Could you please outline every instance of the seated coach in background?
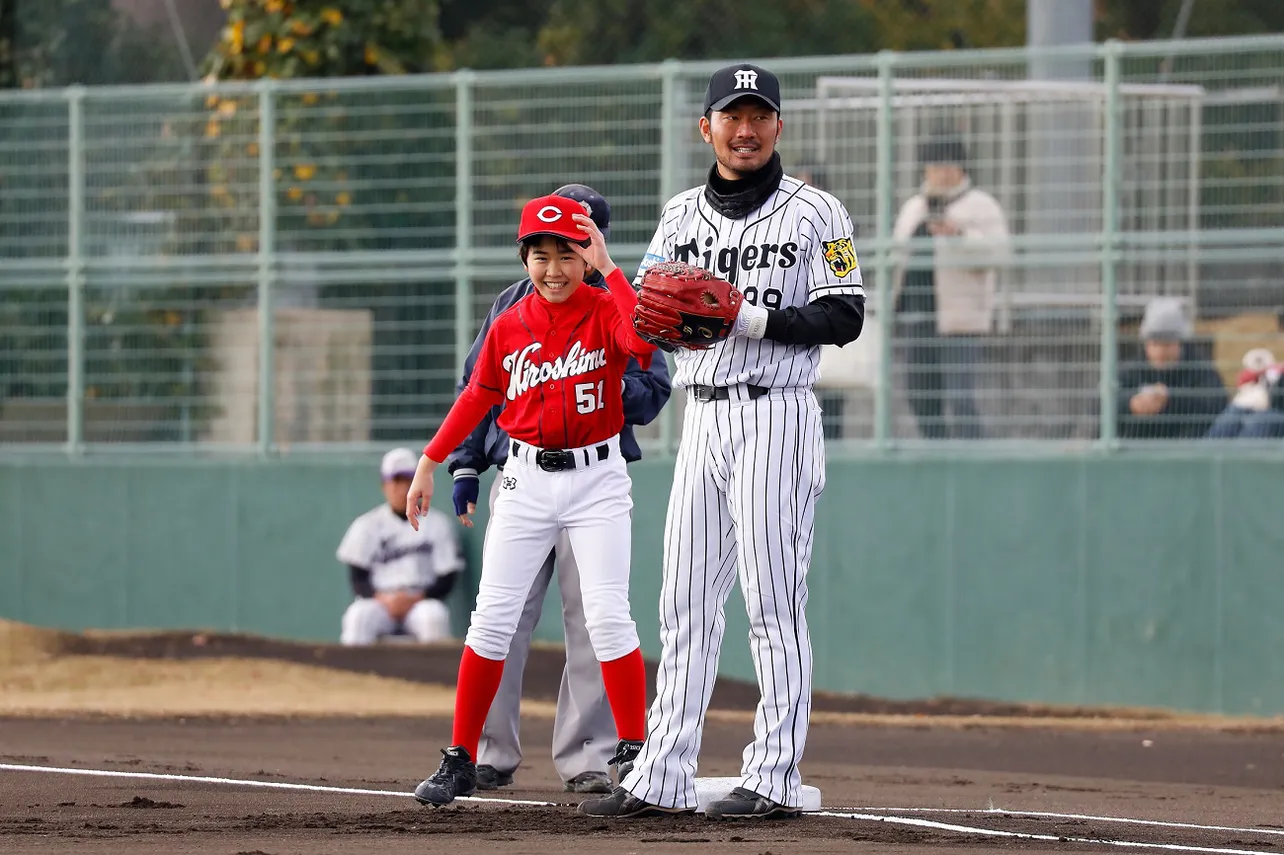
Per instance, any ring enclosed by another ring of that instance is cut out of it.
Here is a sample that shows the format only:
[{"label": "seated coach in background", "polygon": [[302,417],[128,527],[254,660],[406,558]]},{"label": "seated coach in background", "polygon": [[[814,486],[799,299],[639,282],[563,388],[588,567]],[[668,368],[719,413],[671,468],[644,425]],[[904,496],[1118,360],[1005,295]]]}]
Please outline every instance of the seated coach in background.
[{"label": "seated coach in background", "polygon": [[419,456],[405,447],[387,452],[381,463],[382,489],[386,502],[361,515],[351,524],[337,551],[337,559],[348,567],[355,598],[342,617],[341,642],[346,645],[370,645],[387,635],[406,634],[423,643],[451,639],[450,613],[443,599],[450,593],[464,564],[454,522],[442,512],[431,509],[415,531],[406,517],[406,498]]}]

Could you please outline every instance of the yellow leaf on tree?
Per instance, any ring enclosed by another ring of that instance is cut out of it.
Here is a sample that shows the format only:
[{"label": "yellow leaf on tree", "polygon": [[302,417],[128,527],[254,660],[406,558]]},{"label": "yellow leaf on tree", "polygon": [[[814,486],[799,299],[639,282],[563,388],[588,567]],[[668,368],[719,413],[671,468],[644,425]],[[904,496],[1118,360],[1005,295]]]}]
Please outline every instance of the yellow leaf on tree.
[{"label": "yellow leaf on tree", "polygon": [[210,191],[213,196],[218,197],[227,195],[227,189],[225,185],[221,184],[216,184],[211,187]]},{"label": "yellow leaf on tree", "polygon": [[294,167],[294,173],[295,177],[302,181],[307,181],[314,177],[317,169],[314,165],[300,164]]},{"label": "yellow leaf on tree", "polygon": [[320,17],[326,22],[332,26],[337,26],[342,22],[343,18],[342,12],[335,8],[331,7],[326,7],[320,13]]},{"label": "yellow leaf on tree", "polygon": [[270,51],[272,43],[272,39],[271,35],[264,34],[258,41],[256,46],[257,50],[260,54],[268,53]]},{"label": "yellow leaf on tree", "polygon": [[218,95],[211,95],[207,97],[205,104],[207,109],[214,109],[219,105],[220,99]]},{"label": "yellow leaf on tree", "polygon": [[290,187],[287,192],[287,197],[292,201],[299,201],[303,195],[302,189],[298,187]]},{"label": "yellow leaf on tree", "polygon": [[377,65],[379,57],[378,47],[368,42],[365,47],[364,56],[366,64],[371,65]]},{"label": "yellow leaf on tree", "polygon": [[318,103],[319,99],[316,93],[304,93],[302,97],[302,102],[306,105],[314,105]]},{"label": "yellow leaf on tree", "polygon": [[217,109],[218,115],[228,117],[235,115],[237,109],[237,105],[235,101],[231,99],[225,99],[220,102]]},{"label": "yellow leaf on tree", "polygon": [[256,142],[252,142],[247,145],[246,150],[247,154],[252,157],[257,157],[259,153],[259,147]]},{"label": "yellow leaf on tree", "polygon": [[220,134],[220,126],[216,119],[210,119],[207,123],[205,133],[205,138],[217,138]]},{"label": "yellow leaf on tree", "polygon": [[325,218],[326,223],[330,225],[337,223],[340,217],[340,212],[332,210],[326,213]]},{"label": "yellow leaf on tree", "polygon": [[351,197],[350,193],[346,191],[342,191],[336,195],[336,201],[338,205],[343,206],[349,205],[351,201]]},{"label": "yellow leaf on tree", "polygon": [[293,47],[295,43],[294,39],[288,37],[281,40],[278,45],[278,51],[283,54],[288,53]]},{"label": "yellow leaf on tree", "polygon": [[275,14],[281,12],[284,5],[283,0],[267,0],[266,7],[266,11],[270,14]]},{"label": "yellow leaf on tree", "polygon": [[266,65],[262,60],[254,62],[254,72],[257,77],[262,77],[266,71]]},{"label": "yellow leaf on tree", "polygon": [[257,247],[257,236],[249,234],[239,234],[236,239],[236,247],[239,252],[253,252]]},{"label": "yellow leaf on tree", "polygon": [[312,50],[308,50],[301,52],[301,54],[304,60],[308,65],[317,65],[320,59],[320,55],[318,51]]},{"label": "yellow leaf on tree", "polygon": [[310,36],[313,32],[313,28],[310,22],[301,18],[296,18],[291,21],[290,28],[292,33],[297,36]]}]

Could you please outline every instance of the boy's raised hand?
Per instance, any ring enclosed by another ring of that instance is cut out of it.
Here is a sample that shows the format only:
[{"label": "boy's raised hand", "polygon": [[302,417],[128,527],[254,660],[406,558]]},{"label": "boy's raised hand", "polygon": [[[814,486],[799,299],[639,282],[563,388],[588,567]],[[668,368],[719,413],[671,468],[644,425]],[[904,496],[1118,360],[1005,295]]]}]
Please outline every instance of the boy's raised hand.
[{"label": "boy's raised hand", "polygon": [[576,244],[571,244],[573,250],[589,264],[605,277],[615,270],[616,266],[610,257],[606,248],[605,239],[600,230],[588,215],[580,214],[574,214],[573,219],[591,242],[589,247],[585,248]]}]

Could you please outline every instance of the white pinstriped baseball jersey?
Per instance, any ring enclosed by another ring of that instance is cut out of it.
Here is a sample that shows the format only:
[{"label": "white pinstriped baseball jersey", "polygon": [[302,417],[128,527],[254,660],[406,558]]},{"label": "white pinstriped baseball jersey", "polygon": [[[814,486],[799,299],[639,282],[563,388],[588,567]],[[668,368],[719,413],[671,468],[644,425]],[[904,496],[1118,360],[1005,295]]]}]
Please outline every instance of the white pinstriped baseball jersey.
[{"label": "white pinstriped baseball jersey", "polygon": [[[665,207],[659,225],[634,282],[638,285],[649,266],[664,261],[681,261],[700,266],[738,286],[748,302],[771,309],[799,306],[825,295],[864,295],[861,274],[852,241],[853,227],[849,216],[839,200],[786,174],[777,189],[756,212],[738,221],[722,216],[707,203],[702,185],[675,196]],[[812,386],[819,375],[820,349],[735,336],[707,350],[675,352],[674,385],[726,386],[745,383],[776,388]]]}]

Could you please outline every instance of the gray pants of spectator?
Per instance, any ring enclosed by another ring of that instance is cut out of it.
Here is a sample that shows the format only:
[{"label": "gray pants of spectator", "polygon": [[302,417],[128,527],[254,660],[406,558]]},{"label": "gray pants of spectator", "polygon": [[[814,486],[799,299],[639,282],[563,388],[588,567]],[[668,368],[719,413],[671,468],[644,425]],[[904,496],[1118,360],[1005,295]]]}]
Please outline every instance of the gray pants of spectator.
[{"label": "gray pants of spectator", "polygon": [[[617,740],[615,724],[605,693],[600,667],[587,631],[577,568],[566,534],[561,535],[533,583],[506,659],[501,684],[482,731],[477,762],[510,773],[522,762],[519,727],[522,680],[532,638],[555,567],[562,600],[567,663],[562,674],[552,738],[552,755],[556,771],[565,782],[588,770],[609,773],[608,760],[613,756]],[[501,477],[495,477],[489,499],[493,509]]]},{"label": "gray pants of spectator", "polygon": [[[901,321],[899,333],[905,343],[906,387],[908,402],[917,422],[921,436],[927,439],[981,439],[984,434],[976,402],[978,368],[983,358],[983,346],[980,339],[969,336],[941,336],[936,333],[935,321],[929,317],[925,320]],[[946,421],[945,411],[948,406],[953,420]]]}]

